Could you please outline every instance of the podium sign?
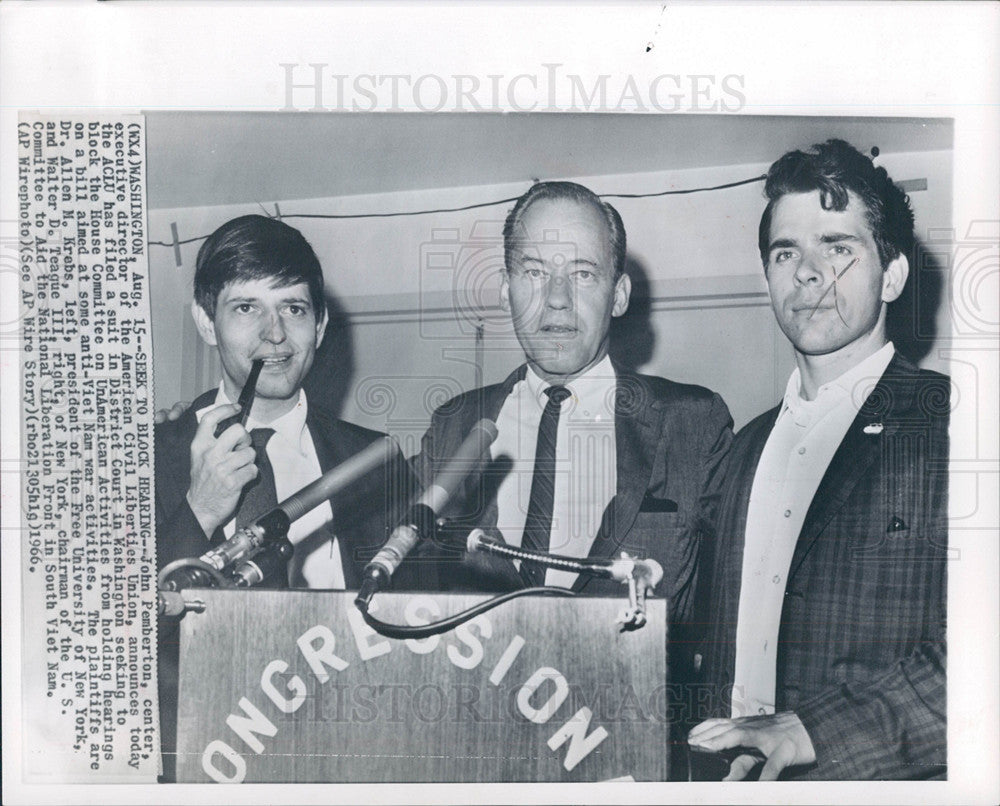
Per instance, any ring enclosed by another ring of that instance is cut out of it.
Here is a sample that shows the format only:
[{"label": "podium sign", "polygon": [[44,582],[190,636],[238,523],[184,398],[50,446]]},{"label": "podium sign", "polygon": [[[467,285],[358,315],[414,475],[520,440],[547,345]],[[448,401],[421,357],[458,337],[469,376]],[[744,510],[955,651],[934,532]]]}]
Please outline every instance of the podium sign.
[{"label": "podium sign", "polygon": [[[189,613],[182,621],[178,733],[178,782],[379,782],[596,781],[627,777],[637,780],[666,780],[668,747],[665,604],[662,600],[648,601],[649,624],[637,631],[621,633],[615,619],[626,599],[524,597],[502,605],[448,633],[422,640],[391,640],[378,635],[364,623],[349,592],[198,590],[207,607],[203,614]],[[422,624],[458,612],[488,597],[438,594],[378,594],[372,615],[392,623]]]}]

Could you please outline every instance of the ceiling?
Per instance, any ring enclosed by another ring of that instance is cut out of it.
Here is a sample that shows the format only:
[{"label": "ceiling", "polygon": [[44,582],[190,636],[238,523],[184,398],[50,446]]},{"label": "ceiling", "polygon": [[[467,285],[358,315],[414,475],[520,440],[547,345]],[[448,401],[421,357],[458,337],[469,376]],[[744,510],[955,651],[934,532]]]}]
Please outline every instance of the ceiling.
[{"label": "ceiling", "polygon": [[148,200],[150,209],[211,206],[270,200],[288,200],[551,179],[769,162],[788,149],[807,146],[836,135],[864,150],[877,145],[883,153],[952,149],[952,123],[943,119],[812,117],[763,117],[735,115],[505,114],[409,114],[198,112],[146,111]]}]

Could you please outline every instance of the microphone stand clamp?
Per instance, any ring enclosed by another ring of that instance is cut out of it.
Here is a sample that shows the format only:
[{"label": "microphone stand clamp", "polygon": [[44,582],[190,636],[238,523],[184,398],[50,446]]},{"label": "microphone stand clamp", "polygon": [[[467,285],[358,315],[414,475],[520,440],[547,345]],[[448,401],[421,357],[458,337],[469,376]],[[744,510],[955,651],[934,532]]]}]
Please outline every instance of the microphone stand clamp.
[{"label": "microphone stand clamp", "polygon": [[546,567],[551,567],[592,577],[615,580],[627,586],[628,604],[616,620],[623,632],[636,630],[644,626],[647,620],[645,609],[646,596],[652,592],[663,577],[662,567],[654,560],[633,558],[624,551],[618,559],[583,559],[512,547],[476,528],[470,533],[466,541],[466,550],[470,552],[482,552],[517,560],[535,562]]}]

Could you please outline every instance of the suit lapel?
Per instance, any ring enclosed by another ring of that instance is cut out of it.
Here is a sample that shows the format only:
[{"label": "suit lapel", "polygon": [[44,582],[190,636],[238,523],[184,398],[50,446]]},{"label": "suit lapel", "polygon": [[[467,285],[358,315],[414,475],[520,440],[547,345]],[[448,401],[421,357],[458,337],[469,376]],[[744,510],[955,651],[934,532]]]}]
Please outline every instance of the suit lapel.
[{"label": "suit lapel", "polygon": [[513,390],[515,385],[526,378],[527,365],[523,364],[516,369],[501,383],[487,388],[484,395],[483,406],[484,415],[495,422],[504,403]]},{"label": "suit lapel", "polygon": [[347,458],[341,455],[341,447],[333,434],[329,433],[328,423],[324,418],[315,416],[310,408],[306,422],[315,449],[321,472],[324,473],[336,466]]},{"label": "suit lapel", "polygon": [[[886,371],[855,417],[821,481],[806,516],[796,547],[789,576],[793,576],[801,565],[825,527],[846,502],[857,483],[883,451],[884,440],[896,430],[896,419],[912,405],[916,367],[897,354],[890,363]],[[876,433],[865,433],[866,428],[876,424],[880,427]]]},{"label": "suit lapel", "polygon": [[723,638],[715,643],[720,660],[718,666],[727,682],[731,681],[734,674],[737,620],[721,614],[737,613],[741,593],[743,564],[748,508],[753,483],[764,448],[781,410],[780,405],[744,427],[735,439],[729,461],[720,509],[720,516],[709,551],[712,555],[713,571],[710,583],[712,623],[723,632]]},{"label": "suit lapel", "polygon": [[[479,473],[469,473],[461,485],[461,494],[454,497],[448,509],[448,533],[451,538],[463,541],[468,532],[477,527],[488,531],[496,528],[498,520],[497,490],[501,481],[510,472],[510,467],[499,462],[487,460]],[[459,407],[448,416],[447,428],[440,429],[439,436],[444,437],[439,447],[439,465],[443,467],[458,450],[466,436],[477,422],[485,417],[496,423],[501,409],[517,383],[525,378],[527,367],[526,363],[513,371],[503,382],[478,389],[463,396]],[[506,590],[516,588],[521,580],[513,562],[505,558],[480,553],[476,561],[486,568],[485,576],[497,576],[507,580]]]},{"label": "suit lapel", "polygon": [[[654,397],[647,384],[637,375],[619,372],[617,380],[615,418],[616,469],[617,475],[616,494],[605,510],[599,530],[587,558],[600,559],[610,558],[617,550],[634,522],[653,473],[657,457],[662,454],[661,446],[666,410],[664,402]],[[588,583],[590,578],[580,574],[571,589],[580,592]]]},{"label": "suit lapel", "polygon": [[735,541],[728,552],[728,558],[738,558],[739,562],[734,563],[733,573],[728,580],[728,588],[736,591],[738,597],[742,579],[742,563],[750,495],[762,453],[781,410],[780,406],[767,413],[752,434],[748,434],[748,444],[740,457],[734,457],[728,472],[729,479],[736,487],[735,524],[728,528]]},{"label": "suit lapel", "polygon": [[[474,506],[481,501],[483,505],[482,513],[476,518],[478,525],[485,527],[495,527],[498,521],[497,488],[502,478],[509,470],[495,468],[493,462],[487,462],[481,474],[470,473],[463,485],[463,501]],[[496,423],[501,409],[517,383],[525,378],[527,365],[523,364],[512,372],[502,383],[484,388],[482,397],[478,401],[477,406],[469,408],[463,418],[458,440],[449,450],[449,455],[457,451],[465,437],[476,423],[482,418],[486,418]],[[459,515],[472,515],[472,512],[464,512]]]},{"label": "suit lapel", "polygon": [[[308,410],[306,422],[319,464],[321,474],[329,471],[350,457],[335,429],[335,422],[311,407]],[[342,532],[338,527],[338,513],[346,503],[342,500],[342,495],[338,494],[329,499],[333,520],[322,528],[330,535],[330,539],[337,538],[346,590],[356,589],[361,583],[359,562],[355,556],[355,547],[352,542],[350,530]]]}]

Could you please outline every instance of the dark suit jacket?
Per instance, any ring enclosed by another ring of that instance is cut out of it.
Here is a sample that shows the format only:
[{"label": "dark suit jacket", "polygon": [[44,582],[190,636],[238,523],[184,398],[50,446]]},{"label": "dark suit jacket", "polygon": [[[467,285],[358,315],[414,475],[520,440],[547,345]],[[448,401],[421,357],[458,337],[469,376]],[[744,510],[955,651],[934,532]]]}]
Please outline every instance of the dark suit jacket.
[{"label": "dark suit jacket", "polygon": [[[711,511],[717,470],[731,440],[731,418],[722,398],[704,388],[618,371],[616,410],[617,494],[607,508],[589,557],[612,557],[624,550],[635,556],[655,559],[664,567],[664,578],[655,593],[667,597],[671,623],[686,623],[691,617],[701,517],[701,512]],[[435,412],[418,456],[413,461],[421,482],[426,485],[457,449],[474,424],[483,417],[495,420],[514,385],[526,375],[524,364],[501,383],[473,390],[450,400]],[[450,589],[501,591],[522,588],[524,583],[511,561],[490,556],[462,554],[441,570],[443,584]],[[457,517],[462,538],[473,527],[491,528],[497,525],[496,487],[511,468],[499,461],[489,463],[481,475],[472,474],[451,511]],[[573,589],[592,595],[624,596],[625,588],[619,583],[588,578],[580,575]]]},{"label": "dark suit jacket", "polygon": [[[926,778],[943,776],[946,762],[945,667],[949,382],[947,376],[920,370],[897,354],[859,412],[831,462],[808,511],[792,559],[781,618],[777,664],[776,710],[793,710],[805,725],[816,750],[816,765],[789,769],[786,777],[832,779]],[[737,434],[728,460],[718,518],[708,619],[710,633],[703,650],[703,675],[711,706],[698,716],[729,716],[735,660],[735,645],[748,501],[760,455],[780,411],[777,407],[752,421]]]}]

